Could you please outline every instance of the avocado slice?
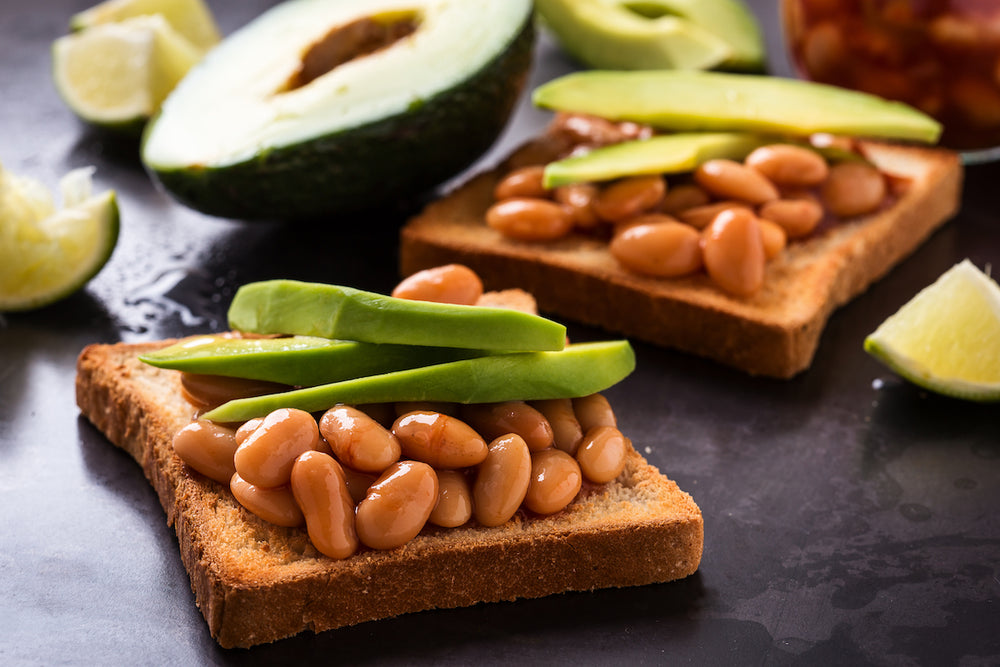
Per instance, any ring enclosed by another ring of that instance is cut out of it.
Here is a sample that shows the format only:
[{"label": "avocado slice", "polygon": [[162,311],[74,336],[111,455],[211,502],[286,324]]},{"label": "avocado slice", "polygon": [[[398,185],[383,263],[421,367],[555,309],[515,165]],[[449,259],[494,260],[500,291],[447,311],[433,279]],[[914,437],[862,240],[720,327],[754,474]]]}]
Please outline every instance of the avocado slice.
[{"label": "avocado slice", "polygon": [[539,316],[504,308],[458,305],[401,299],[342,286],[286,280],[271,280],[244,285],[237,290],[228,312],[229,324],[234,330],[263,334],[291,334],[367,342],[510,351],[560,350],[565,346],[566,329],[563,325]]},{"label": "avocado slice", "polygon": [[754,17],[739,0],[536,0],[537,12],[565,50],[587,66],[603,69],[724,69],[759,72],[765,65],[765,52],[761,31]]},{"label": "avocado slice", "polygon": [[440,401],[464,403],[484,403],[514,400],[537,400],[580,397],[602,391],[627,377],[635,367],[634,351],[626,340],[572,344],[560,351],[511,353],[463,360],[378,375],[275,394],[231,401],[204,414],[202,418],[218,422],[246,421],[280,408],[296,408],[311,412],[324,410],[338,403],[359,404],[410,401]]},{"label": "avocado slice", "polygon": [[549,163],[544,170],[544,185],[548,188],[579,182],[598,182],[632,175],[677,173],[692,171],[707,160],[721,158],[741,160],[756,148],[775,141],[763,135],[740,133],[683,133],[655,136],[648,139],[625,142],[595,149],[586,153]]},{"label": "avocado slice", "polygon": [[211,215],[243,219],[314,219],[392,205],[423,193],[466,167],[488,149],[502,130],[522,90],[531,61],[534,36],[531,0],[411,0],[290,0],[277,5],[225,39],[179,83],[145,131],[141,152],[142,163],[167,191],[184,204]]},{"label": "avocado slice", "polygon": [[805,81],[756,75],[667,70],[630,72],[596,70],[571,74],[542,85],[533,92],[533,103],[544,108],[590,114],[613,120],[647,123],[659,129],[682,132],[705,131],[741,131],[801,136],[817,133],[827,133],[933,143],[938,139],[942,127],[934,119],[902,103],[886,100],[872,95]]},{"label": "avocado slice", "polygon": [[219,336],[198,336],[141,356],[143,362],[156,367],[198,374],[215,375],[273,382],[294,386],[312,386],[383,373],[486,355],[491,352],[472,349],[368,343],[303,336],[293,336],[277,338],[235,338]]}]

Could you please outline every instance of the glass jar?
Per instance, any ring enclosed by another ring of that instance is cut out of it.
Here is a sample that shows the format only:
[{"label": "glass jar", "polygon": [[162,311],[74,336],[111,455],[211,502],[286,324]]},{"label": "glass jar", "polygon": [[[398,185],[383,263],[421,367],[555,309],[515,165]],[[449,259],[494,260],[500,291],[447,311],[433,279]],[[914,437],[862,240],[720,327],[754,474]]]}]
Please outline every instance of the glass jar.
[{"label": "glass jar", "polygon": [[803,78],[862,91],[907,103],[938,119],[944,127],[940,144],[963,151],[969,161],[1000,158],[1000,0],[783,0],[783,22],[791,59]]}]

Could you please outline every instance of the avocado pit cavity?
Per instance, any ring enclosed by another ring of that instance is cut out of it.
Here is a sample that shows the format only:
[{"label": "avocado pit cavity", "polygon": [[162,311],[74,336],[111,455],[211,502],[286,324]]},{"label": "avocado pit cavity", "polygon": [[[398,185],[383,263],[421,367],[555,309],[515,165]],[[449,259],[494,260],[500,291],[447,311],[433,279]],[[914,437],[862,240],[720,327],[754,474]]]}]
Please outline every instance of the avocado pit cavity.
[{"label": "avocado pit cavity", "polygon": [[298,69],[290,78],[281,92],[299,89],[344,64],[388,48],[417,31],[420,24],[420,17],[416,11],[401,12],[362,17],[346,24],[335,27],[319,40],[310,45],[304,52]]}]

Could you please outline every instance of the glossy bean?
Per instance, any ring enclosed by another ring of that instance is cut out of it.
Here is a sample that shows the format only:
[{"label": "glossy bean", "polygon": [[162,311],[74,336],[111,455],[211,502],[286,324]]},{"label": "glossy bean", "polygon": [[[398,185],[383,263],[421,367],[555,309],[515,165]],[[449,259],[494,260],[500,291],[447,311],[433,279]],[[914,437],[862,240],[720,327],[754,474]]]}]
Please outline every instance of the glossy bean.
[{"label": "glossy bean", "polygon": [[628,441],[625,437],[616,427],[600,426],[587,431],[576,455],[576,459],[585,478],[593,483],[606,483],[612,481],[623,471],[626,461]]},{"label": "glossy bean", "polygon": [[572,502],[582,487],[582,475],[580,465],[573,456],[559,449],[554,448],[531,454],[532,463],[530,481],[523,503],[527,509],[538,514],[552,514],[563,509]]},{"label": "glossy bean", "polygon": [[263,422],[263,417],[248,420],[238,427],[235,433],[235,438],[238,445],[243,443],[250,434]]},{"label": "glossy bean", "polygon": [[527,445],[521,437],[511,433],[494,440],[489,445],[488,457],[479,465],[473,488],[473,513],[477,521],[484,526],[499,526],[509,520],[517,511],[527,493],[531,472],[531,457]]},{"label": "glossy bean", "polygon": [[515,433],[523,438],[531,451],[537,451],[552,446],[554,437],[552,426],[541,412],[523,401],[510,401],[509,402],[482,404],[471,404],[462,406],[461,415],[464,421],[488,441],[509,433]]},{"label": "glossy bean", "polygon": [[765,271],[765,255],[759,221],[753,213],[744,209],[735,209],[721,213],[707,230],[703,240],[703,252],[705,267],[713,282],[725,291],[738,296],[750,296],[759,290],[763,284]]},{"label": "glossy bean", "polygon": [[304,517],[294,496],[289,485],[273,488],[257,487],[242,478],[235,472],[230,481],[230,489],[237,501],[246,509],[262,519],[276,525],[286,527],[295,527],[301,525],[304,521]]},{"label": "glossy bean", "polygon": [[818,202],[808,199],[780,199],[763,204],[759,210],[759,218],[768,220],[780,226],[785,232],[788,238],[792,239],[805,237],[814,231],[823,217],[823,208]]},{"label": "glossy bean", "polygon": [[347,558],[357,551],[359,543],[355,525],[354,505],[347,488],[341,466],[331,456],[313,451],[302,454],[295,462],[290,478],[290,487],[303,515],[310,540],[316,549],[327,556],[337,559]]},{"label": "glossy bean", "polygon": [[787,235],[785,231],[781,226],[766,219],[762,218],[758,220],[760,228],[765,260],[769,261],[776,258],[783,252],[787,245]]},{"label": "glossy bean", "polygon": [[558,187],[553,190],[553,199],[564,207],[568,212],[574,226],[581,228],[594,228],[600,221],[593,209],[593,203],[599,191],[596,185],[588,183],[578,183]]},{"label": "glossy bean", "polygon": [[745,158],[745,164],[761,173],[769,180],[780,187],[810,187],[820,184],[828,175],[828,166],[825,159],[817,152],[808,148],[787,144],[775,144],[757,148]]},{"label": "glossy bean", "polygon": [[371,485],[365,498],[358,504],[356,514],[356,528],[360,541],[370,548],[384,550],[399,547],[413,539],[425,525],[438,500],[438,479],[433,469],[427,464],[416,461],[398,461],[391,466]]},{"label": "glossy bean", "polygon": [[487,458],[488,451],[487,444],[475,430],[464,422],[454,417],[435,412],[413,411],[398,418],[391,429],[401,446],[403,456],[426,463],[438,469],[462,468],[477,465]]},{"label": "glossy bean", "polygon": [[623,178],[608,185],[601,190],[593,201],[593,209],[599,218],[609,222],[620,222],[652,210],[659,206],[667,190],[666,180],[661,176],[656,174],[627,177]]},{"label": "glossy bean", "polygon": [[543,185],[544,165],[533,165],[514,169],[504,176],[497,184],[494,189],[494,199],[498,201],[514,197],[544,198],[548,196],[548,189]]},{"label": "glossy bean", "polygon": [[584,433],[598,426],[617,427],[617,419],[608,399],[602,394],[596,393],[589,395],[572,399],[574,412]]},{"label": "glossy bean", "polygon": [[407,277],[394,288],[391,296],[404,299],[463,305],[475,305],[484,292],[482,281],[472,269],[460,264],[449,264],[419,271]]},{"label": "glossy bean", "polygon": [[206,410],[223,404],[231,400],[256,396],[288,390],[288,386],[272,382],[229,377],[183,372],[180,374],[182,395],[187,402],[196,407]]},{"label": "glossy bean", "polygon": [[699,231],[692,226],[675,221],[661,215],[639,217],[635,223],[615,235],[609,245],[609,251],[622,266],[631,271],[645,275],[664,278],[684,276],[698,271],[702,265],[702,256]]},{"label": "glossy bean", "polygon": [[693,207],[682,211],[677,214],[679,220],[700,230],[706,229],[721,212],[736,208],[751,210],[745,203],[729,200],[723,201],[715,202],[701,206]]},{"label": "glossy bean", "polygon": [[320,437],[316,420],[307,412],[298,409],[282,408],[270,413],[237,449],[234,458],[236,470],[242,478],[255,485],[265,487],[277,487],[288,483],[293,465],[300,455],[319,446]]},{"label": "glossy bean", "polygon": [[336,458],[345,466],[363,472],[380,473],[398,460],[401,452],[400,444],[394,435],[365,413],[351,406],[340,405],[327,410],[320,419],[319,426],[320,432],[330,446]]},{"label": "glossy bean", "polygon": [[489,226],[509,238],[525,241],[549,241],[564,237],[572,229],[573,221],[568,210],[555,202],[541,199],[518,197],[504,200],[493,205],[486,212],[486,221]]},{"label": "glossy bean", "polygon": [[759,172],[733,160],[715,159],[703,163],[694,171],[694,180],[704,189],[716,197],[741,201],[756,205],[778,198],[779,194],[775,185]]},{"label": "glossy bean", "polygon": [[881,205],[886,195],[886,185],[884,177],[875,167],[863,162],[856,161],[839,163],[831,167],[829,176],[821,188],[821,195],[825,205],[836,217],[847,218],[872,212]]},{"label": "glossy bean", "polygon": [[429,523],[448,528],[460,526],[468,522],[472,515],[472,504],[471,489],[465,473],[461,471],[451,470],[442,470],[437,472],[439,487],[437,502],[428,519]]},{"label": "glossy bean", "polygon": [[660,205],[660,211],[666,214],[675,216],[682,211],[709,204],[712,200],[707,193],[697,185],[688,183],[675,186],[668,189]]},{"label": "glossy bean", "polygon": [[552,427],[553,435],[553,445],[560,450],[574,454],[583,436],[583,431],[574,411],[572,400],[568,398],[544,400],[534,401],[530,404],[543,415]]},{"label": "glossy bean", "polygon": [[177,432],[173,437],[172,444],[174,450],[184,463],[204,476],[221,483],[227,484],[235,472],[234,457],[238,447],[233,430],[205,420],[197,420],[188,424]]}]

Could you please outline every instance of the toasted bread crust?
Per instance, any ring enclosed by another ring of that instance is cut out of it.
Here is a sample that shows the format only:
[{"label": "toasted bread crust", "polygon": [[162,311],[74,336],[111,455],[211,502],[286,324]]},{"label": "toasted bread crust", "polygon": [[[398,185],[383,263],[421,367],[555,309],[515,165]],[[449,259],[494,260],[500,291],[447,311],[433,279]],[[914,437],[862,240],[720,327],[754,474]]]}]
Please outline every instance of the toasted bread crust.
[{"label": "toasted bread crust", "polygon": [[216,641],[223,647],[247,647],[311,630],[316,632],[416,611],[543,596],[560,592],[663,582],[691,575],[699,565],[703,543],[702,514],[691,498],[632,450],[624,473],[611,484],[586,488],[571,508],[544,519],[519,516],[497,529],[470,525],[455,529],[427,529],[409,544],[392,551],[365,551],[340,562],[316,553],[303,530],[276,527],[242,509],[226,488],[189,470],[172,451],[172,435],[193,417],[193,410],[180,398],[178,373],[146,366],[136,357],[173,341],[151,344],[90,345],[78,357],[76,398],[83,415],[142,466],[177,533],[182,560],[189,573],[196,600]]},{"label": "toasted bread crust", "polygon": [[620,268],[602,241],[578,233],[549,244],[509,240],[483,223],[495,185],[510,165],[544,161],[547,151],[545,138],[524,146],[499,168],[476,176],[455,191],[428,206],[405,226],[401,234],[400,268],[403,275],[443,263],[462,262],[477,271],[488,288],[521,287],[534,295],[541,310],[628,336],[707,357],[757,375],[788,378],[806,369],[811,363],[828,318],[835,309],[857,296],[913,251],[958,210],[962,176],[958,155],[944,150],[861,141],[863,152],[882,170],[911,180],[909,188],[887,209],[839,225],[808,240],[791,245],[780,258],[768,263],[764,289],[750,298],[731,297],[713,286],[706,275],[664,280],[639,276]]}]

